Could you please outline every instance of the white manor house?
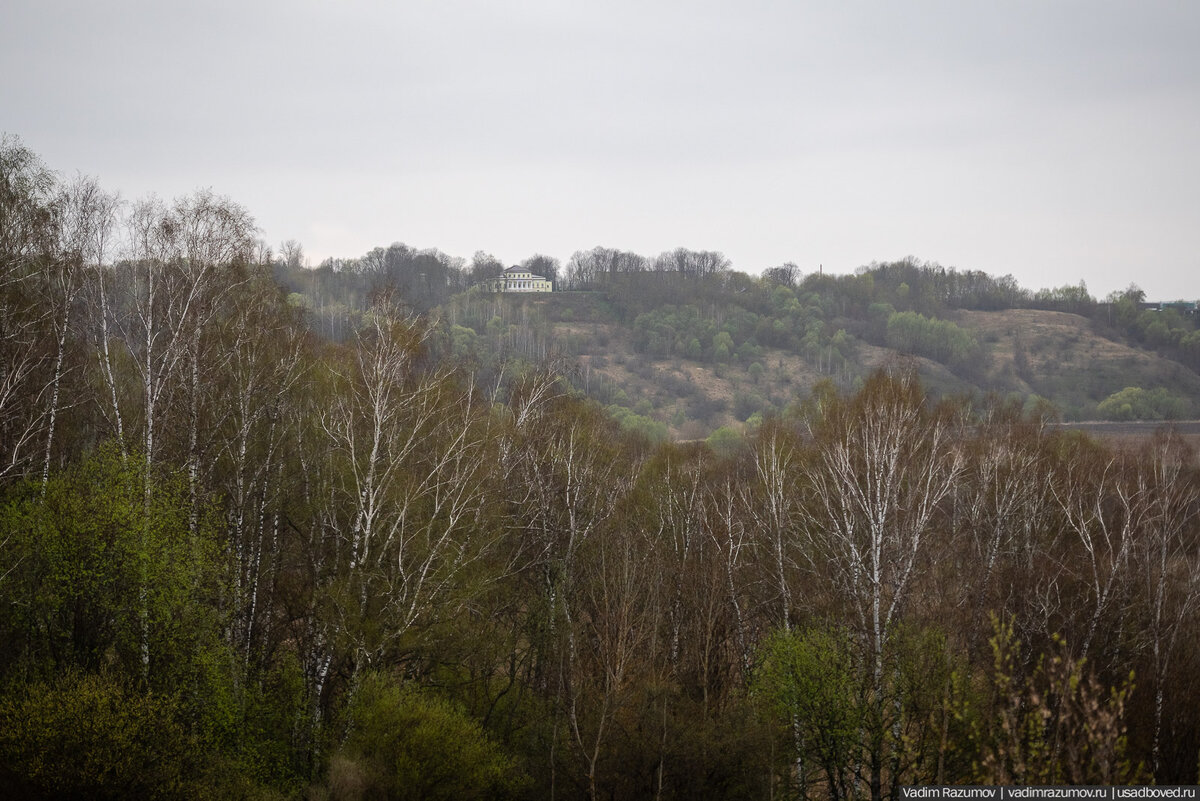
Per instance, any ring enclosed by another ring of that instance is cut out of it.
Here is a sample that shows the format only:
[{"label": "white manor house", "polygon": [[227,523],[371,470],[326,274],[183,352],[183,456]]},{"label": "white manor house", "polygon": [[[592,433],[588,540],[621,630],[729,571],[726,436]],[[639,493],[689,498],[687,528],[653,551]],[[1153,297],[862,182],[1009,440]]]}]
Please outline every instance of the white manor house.
[{"label": "white manor house", "polygon": [[519,266],[514,266],[505,270],[500,277],[484,282],[484,286],[488,291],[501,292],[553,292],[553,282],[542,276],[534,274]]}]

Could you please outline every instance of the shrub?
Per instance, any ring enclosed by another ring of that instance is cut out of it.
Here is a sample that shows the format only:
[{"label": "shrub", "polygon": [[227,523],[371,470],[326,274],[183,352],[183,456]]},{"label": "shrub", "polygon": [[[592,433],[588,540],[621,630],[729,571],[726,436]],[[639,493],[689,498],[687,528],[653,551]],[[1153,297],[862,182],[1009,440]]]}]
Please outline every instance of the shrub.
[{"label": "shrub", "polygon": [[1148,390],[1138,387],[1127,387],[1111,395],[1099,404],[1097,408],[1098,414],[1105,419],[1117,421],[1136,420],[1168,420],[1181,419],[1190,416],[1192,405],[1187,398],[1170,393],[1165,387]]},{"label": "shrub", "polygon": [[732,456],[741,448],[743,441],[740,433],[734,428],[727,426],[722,426],[714,431],[706,440],[709,447],[719,456],[726,457]]},{"label": "shrub", "polygon": [[384,674],[366,675],[349,709],[349,731],[343,746],[330,762],[329,787],[332,798],[346,801],[369,798],[404,799],[492,799],[513,797],[522,789],[527,779],[511,758],[486,736],[479,724],[452,703],[412,686],[400,684]]},{"label": "shrub", "polygon": [[72,672],[52,682],[30,684],[0,699],[0,793],[6,797],[153,798],[190,797],[184,777],[196,772],[195,754],[188,754],[188,741],[178,724],[175,703],[169,696],[134,692],[117,678],[102,674],[90,675]]},{"label": "shrub", "polygon": [[927,357],[951,366],[965,365],[978,356],[980,349],[977,341],[973,335],[952,322],[930,318],[915,312],[899,312],[889,316],[886,327],[888,345],[901,351]]}]

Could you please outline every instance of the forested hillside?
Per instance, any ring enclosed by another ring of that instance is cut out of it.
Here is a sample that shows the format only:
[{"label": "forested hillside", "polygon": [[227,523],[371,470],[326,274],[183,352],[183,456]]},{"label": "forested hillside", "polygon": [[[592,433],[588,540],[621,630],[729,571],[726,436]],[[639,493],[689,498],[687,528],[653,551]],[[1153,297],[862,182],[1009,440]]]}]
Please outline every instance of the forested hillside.
[{"label": "forested hillside", "polygon": [[[1184,313],[1142,311],[1133,291],[1099,306],[1080,288],[1031,295],[1005,281],[902,262],[839,278],[781,268],[757,279],[734,272],[715,254],[674,253],[641,270],[634,255],[581,253],[561,270],[561,285],[581,290],[527,302],[468,290],[487,259],[467,265],[432,251],[385,249],[374,267],[302,270],[259,245],[248,210],[205,191],[173,201],[118,202],[91,179],[62,180],[14,139],[0,146],[0,771],[0,795],[36,798],[896,798],[907,783],[1197,783],[1200,723],[1200,463],[1187,443],[1167,429],[1137,449],[1117,449],[1047,424],[1053,412],[1022,395],[952,396],[1010,371],[1031,390],[1077,362],[1038,342],[1037,324],[1076,327],[1083,350],[1099,335],[1178,376],[1113,400],[1166,417],[1195,376],[1195,320]],[[656,386],[660,368],[736,382],[765,399],[754,422],[710,443],[662,440],[656,395],[627,392],[608,369],[621,356],[626,372]],[[1107,404],[1103,381],[1086,402]],[[921,376],[945,382],[930,395]]]},{"label": "forested hillside", "polygon": [[576,388],[603,404],[628,427],[658,439],[736,438],[826,380],[852,391],[876,368],[899,359],[915,370],[935,397],[996,394],[1028,406],[1048,406],[1065,420],[1179,420],[1200,417],[1200,333],[1195,303],[1148,303],[1135,284],[1098,302],[1082,285],[1032,292],[1012,280],[907,260],[867,266],[850,276],[804,275],[793,265],[771,268],[758,278],[734,271],[721,254],[680,249],[652,258],[605,248],[577,252],[564,267],[546,256],[532,256],[522,266],[555,277],[559,291],[549,296],[500,295],[480,290],[478,282],[499,274],[502,264],[481,252],[470,263],[397,244],[354,260],[329,261],[313,272],[277,261],[277,278],[293,292],[292,301],[309,309],[311,328],[334,340],[355,329],[373,297],[386,296],[438,319],[452,348],[442,351],[487,379],[515,360],[538,366],[552,360]]}]

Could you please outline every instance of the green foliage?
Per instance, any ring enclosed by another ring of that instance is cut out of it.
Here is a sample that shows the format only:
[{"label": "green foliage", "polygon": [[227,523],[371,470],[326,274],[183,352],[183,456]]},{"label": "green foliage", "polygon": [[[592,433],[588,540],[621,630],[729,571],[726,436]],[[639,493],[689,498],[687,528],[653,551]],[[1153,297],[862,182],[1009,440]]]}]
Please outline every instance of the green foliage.
[{"label": "green foliage", "polygon": [[929,318],[916,312],[897,312],[888,316],[886,328],[888,345],[902,352],[924,356],[951,366],[961,366],[978,357],[981,349],[973,334],[948,321]]},{"label": "green foliage", "polygon": [[[695,360],[710,359],[719,364],[735,361],[746,364],[763,359],[766,346],[804,352],[814,357],[817,350],[830,344],[831,334],[826,332],[823,320],[825,313],[816,294],[806,293],[799,298],[786,286],[771,287],[766,283],[756,286],[753,296],[714,292],[702,284],[688,284],[682,287],[695,293],[695,302],[682,305],[667,304],[641,312],[633,319],[632,342],[635,351],[661,358],[680,356]],[[834,345],[840,352],[845,349],[838,344]],[[648,276],[643,283],[654,279]]]},{"label": "green foliage", "polygon": [[714,360],[718,362],[725,362],[729,360],[734,350],[734,345],[733,340],[729,333],[725,331],[721,331],[714,335],[712,343]]},{"label": "green foliage", "polygon": [[744,444],[740,432],[735,428],[728,426],[722,426],[714,431],[705,441],[713,452],[722,457],[730,457],[739,451]]},{"label": "green foliage", "polygon": [[197,789],[193,781],[200,771],[202,755],[180,725],[176,699],[171,696],[135,691],[123,680],[109,673],[87,675],[71,670],[56,679],[10,688],[0,699],[0,791],[8,798],[29,797],[118,799],[131,798],[161,799],[194,797]]},{"label": "green foliage", "polygon": [[474,330],[463,326],[452,325],[450,329],[451,343],[453,358],[459,362],[466,362],[476,357],[477,342],[478,337]]},{"label": "green foliage", "polygon": [[839,629],[810,628],[796,631],[775,631],[760,645],[758,666],[751,684],[752,690],[767,706],[781,724],[792,729],[790,740],[796,756],[804,763],[819,765],[827,781],[844,793],[848,779],[846,773],[856,754],[860,731],[866,715],[861,674],[850,635]]},{"label": "green foliage", "polygon": [[1061,287],[1039,290],[1033,297],[1033,302],[1036,307],[1084,315],[1090,315],[1096,307],[1096,300],[1089,294],[1085,282],[1081,281],[1078,285],[1065,285]]},{"label": "green foliage", "polygon": [[481,728],[454,705],[427,692],[397,682],[383,674],[372,673],[364,676],[349,710],[349,729],[344,744],[331,762],[329,784],[332,798],[338,801],[361,799],[418,799],[428,801],[439,799],[498,799],[515,797],[528,781],[515,762],[484,734]]},{"label": "green foliage", "polygon": [[223,738],[210,746],[207,757],[211,763],[210,782],[219,786],[221,780],[237,779],[245,787],[293,789],[302,785],[311,767],[305,758],[305,746],[312,734],[306,707],[307,697],[302,669],[293,655],[287,653],[277,665],[270,666],[244,681],[235,719]]},{"label": "green foliage", "polygon": [[643,436],[652,441],[662,441],[668,438],[668,430],[666,424],[652,418],[647,415],[637,413],[618,405],[610,405],[607,410],[621,425],[625,429]]},{"label": "green foliage", "polygon": [[935,629],[898,629],[888,638],[882,698],[872,692],[870,658],[861,639],[846,629],[831,625],[772,632],[760,645],[750,689],[773,716],[790,757],[786,774],[805,787],[826,786],[836,798],[854,797],[861,788],[852,766],[885,759],[892,767],[891,784],[939,782],[939,771],[958,771],[964,760],[953,750],[963,734],[963,725],[952,717],[951,709],[967,692],[955,668],[961,663],[951,652],[945,636]]},{"label": "green foliage", "polygon": [[633,346],[635,351],[661,357],[677,355],[695,359],[705,355],[699,343],[711,341],[717,327],[713,321],[702,317],[697,306],[693,305],[676,306],[668,305],[636,316],[633,326]]},{"label": "green foliage", "polygon": [[[7,745],[20,782],[65,793],[73,786],[95,797],[126,797],[147,782],[146,797],[192,796],[200,781],[213,788],[239,776],[243,792],[257,791],[256,782],[288,784],[302,768],[291,736],[303,694],[296,680],[270,693],[267,705],[257,682],[237,696],[234,663],[221,634],[222,617],[215,603],[222,574],[209,513],[201,509],[193,524],[185,485],[171,474],[156,474],[147,497],[145,463],[133,454],[126,461],[114,448],[106,448],[49,481],[44,494],[28,486],[0,510],[0,540],[7,540],[0,594],[0,629],[10,645],[1,656],[4,714],[17,721]],[[70,764],[72,748],[83,757],[79,765]]]},{"label": "green foliage", "polygon": [[891,303],[881,302],[883,303],[872,303],[868,309],[868,316],[873,320],[883,321],[885,324],[889,317],[897,311]]},{"label": "green foliage", "polygon": [[1192,309],[1184,309],[1168,305],[1161,308],[1144,309],[1139,306],[1145,295],[1134,286],[1123,294],[1109,299],[1110,305],[1108,315],[1098,315],[1099,321],[1112,326],[1120,333],[1136,342],[1182,362],[1194,370],[1200,370],[1200,316]]},{"label": "green foliage", "polygon": [[1190,364],[1200,364],[1200,330],[1196,330],[1180,337],[1180,347],[1184,354]]},{"label": "green foliage", "polygon": [[1022,643],[1016,638],[1012,624],[993,616],[991,686],[986,708],[973,710],[969,703],[958,707],[960,720],[969,715],[975,730],[973,737],[977,752],[973,782],[992,784],[1048,785],[1061,784],[1129,784],[1147,780],[1141,768],[1129,757],[1126,727],[1126,706],[1133,688],[1133,676],[1129,673],[1116,688],[1104,688],[1084,660],[1073,658],[1064,641],[1055,637],[1052,652],[1039,656],[1032,671],[1021,676]]},{"label": "green foliage", "polygon": [[744,420],[753,414],[762,410],[770,405],[761,395],[751,389],[750,391],[737,391],[734,396],[732,410],[735,419]]},{"label": "green foliage", "polygon": [[1169,420],[1186,419],[1192,416],[1195,407],[1187,398],[1173,394],[1163,387],[1147,390],[1137,387],[1127,387],[1107,397],[1096,409],[1103,419],[1118,421],[1139,420]]},{"label": "green foliage", "polygon": [[204,653],[218,643],[219,620],[211,606],[203,603],[218,577],[218,554],[207,514],[201,514],[192,532],[186,487],[170,474],[152,478],[148,497],[144,462],[132,454],[126,462],[114,448],[107,448],[49,481],[44,498],[31,486],[0,512],[0,527],[8,541],[3,572],[11,571],[1,588],[0,628],[13,645],[0,656],[4,674],[19,671],[47,675],[73,668],[92,670],[117,664],[129,675],[144,675],[155,688],[177,688],[180,681],[202,681]]}]

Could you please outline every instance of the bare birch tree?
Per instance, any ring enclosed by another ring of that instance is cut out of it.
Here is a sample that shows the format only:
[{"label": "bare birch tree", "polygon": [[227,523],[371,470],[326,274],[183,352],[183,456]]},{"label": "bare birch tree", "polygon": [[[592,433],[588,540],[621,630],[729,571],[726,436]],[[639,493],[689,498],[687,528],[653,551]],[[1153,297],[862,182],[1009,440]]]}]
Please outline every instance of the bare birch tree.
[{"label": "bare birch tree", "polygon": [[[1027,606],[1038,604],[1048,579],[1036,555],[1042,544],[1035,540],[1050,528],[1053,503],[1049,488],[1049,465],[1044,455],[1045,439],[1041,423],[1026,421],[1000,410],[989,410],[964,448],[965,470],[954,490],[954,517],[951,524],[965,551],[967,560],[947,579],[957,585],[954,591],[965,605],[969,628],[981,644],[986,635],[988,614],[1003,610],[1027,620]],[[1027,581],[1013,581],[1019,575]]]},{"label": "bare birch tree", "polygon": [[230,318],[224,322],[220,346],[226,353],[220,386],[225,413],[220,420],[215,448],[226,507],[234,569],[235,639],[247,665],[256,642],[264,642],[270,633],[275,589],[280,568],[284,470],[291,458],[287,448],[293,440],[293,428],[303,424],[294,393],[306,371],[303,333],[295,316],[279,304],[276,289],[266,274],[249,279],[236,293]]},{"label": "bare birch tree", "polygon": [[773,597],[771,618],[785,631],[790,630],[795,612],[794,586],[797,582],[797,570],[804,548],[802,497],[799,483],[802,473],[802,454],[794,433],[781,422],[773,421],[763,426],[753,448],[753,477],[746,483],[743,498],[743,513],[752,521],[759,561],[767,570]]},{"label": "bare birch tree", "polygon": [[6,135],[0,142],[0,479],[28,475],[36,457],[34,451],[44,424],[44,407],[40,402],[51,381],[48,377],[52,357],[45,345],[50,312],[42,305],[44,269],[57,249],[58,214],[56,192],[58,187],[57,178],[18,140]]},{"label": "bare birch tree", "polygon": [[568,722],[573,740],[585,766],[588,798],[596,801],[602,797],[599,791],[599,768],[606,744],[622,713],[627,710],[636,689],[636,667],[646,659],[645,649],[651,644],[654,628],[652,618],[656,611],[651,599],[654,590],[648,555],[633,531],[615,529],[589,543],[589,565],[592,571],[579,588],[577,612],[570,635],[570,672],[565,686]]},{"label": "bare birch tree", "polygon": [[1117,455],[1077,453],[1069,456],[1051,486],[1069,534],[1073,535],[1082,552],[1068,556],[1072,563],[1064,566],[1075,578],[1083,592],[1081,634],[1078,639],[1079,658],[1086,659],[1108,614],[1124,615],[1127,610],[1126,598],[1131,586],[1135,542],[1148,523],[1152,499],[1149,476],[1135,469],[1126,453]]},{"label": "bare birch tree", "polygon": [[58,201],[59,214],[57,254],[46,273],[46,307],[51,310],[51,324],[55,345],[46,416],[45,443],[41,478],[43,493],[48,483],[61,400],[68,341],[76,324],[78,300],[86,286],[90,274],[95,275],[105,269],[115,225],[119,202],[117,198],[104,192],[95,179],[81,176],[61,191]]},{"label": "bare birch tree", "polygon": [[[199,453],[200,342],[215,313],[215,297],[223,287],[219,284],[221,269],[246,259],[253,248],[253,221],[243,208],[227,200],[203,191],[169,206],[154,198],[135,204],[124,223],[127,240],[125,265],[114,287],[99,269],[101,372],[119,435],[130,421],[140,420],[140,456],[144,466],[144,501],[148,512],[153,492],[154,471],[165,436],[172,424],[186,432],[183,450],[189,481],[191,534],[195,534],[199,497]],[[143,673],[149,673],[147,615],[143,609]],[[130,366],[138,389],[136,401],[125,389]],[[110,341],[123,351],[120,360],[111,352]],[[181,405],[188,411],[178,414]]]},{"label": "bare birch tree", "polygon": [[[537,633],[537,671],[535,679],[556,704],[548,752],[551,797],[555,796],[559,732],[564,714],[570,731],[581,725],[578,716],[578,694],[586,677],[581,671],[579,641],[585,621],[578,620],[576,608],[589,571],[580,556],[587,544],[600,533],[631,486],[638,465],[629,463],[619,470],[612,442],[604,438],[605,425],[593,413],[575,406],[552,390],[552,385],[535,377],[518,384],[512,406],[516,412],[511,444],[500,447],[509,453],[503,466],[507,474],[505,489],[528,571],[534,577],[538,602],[531,626]],[[581,736],[571,738],[583,757],[594,748],[581,749]]]},{"label": "bare birch tree", "polygon": [[412,628],[452,616],[468,597],[462,585],[468,571],[490,552],[499,536],[478,526],[486,496],[486,422],[481,416],[470,390],[445,373],[423,373],[417,362],[429,328],[378,306],[354,346],[352,369],[340,379],[340,390],[329,410],[320,417],[320,425],[336,457],[335,489],[341,500],[334,521],[339,542],[336,568],[343,591],[336,603],[343,630],[336,634],[351,644],[351,670],[355,673],[392,650]]},{"label": "bare birch tree", "polygon": [[865,777],[873,801],[882,799],[886,749],[885,656],[893,630],[902,617],[909,592],[922,567],[925,547],[941,503],[962,471],[962,459],[953,422],[944,414],[924,408],[924,399],[912,375],[893,377],[881,374],[870,379],[862,391],[851,400],[833,404],[812,427],[816,450],[805,476],[811,495],[809,527],[813,537],[814,557],[832,577],[835,591],[845,598],[857,623],[869,667],[874,720],[866,738],[868,764]]},{"label": "bare birch tree", "polygon": [[1200,489],[1197,482],[1195,451],[1172,431],[1158,434],[1144,453],[1140,469],[1149,472],[1147,479],[1152,491],[1145,529],[1138,539],[1139,559],[1143,567],[1149,615],[1148,635],[1152,662],[1153,710],[1153,728],[1151,744],[1151,771],[1160,778],[1163,762],[1163,729],[1168,677],[1180,642],[1186,640],[1189,625],[1194,636],[1196,616],[1200,609]]}]

